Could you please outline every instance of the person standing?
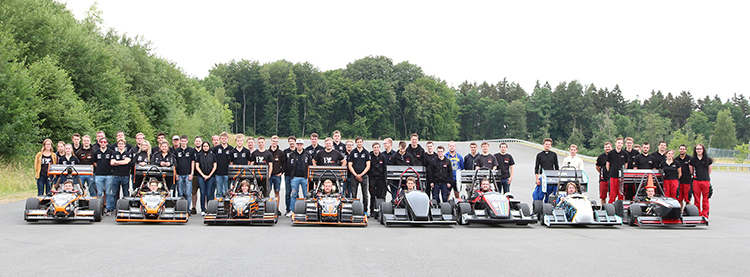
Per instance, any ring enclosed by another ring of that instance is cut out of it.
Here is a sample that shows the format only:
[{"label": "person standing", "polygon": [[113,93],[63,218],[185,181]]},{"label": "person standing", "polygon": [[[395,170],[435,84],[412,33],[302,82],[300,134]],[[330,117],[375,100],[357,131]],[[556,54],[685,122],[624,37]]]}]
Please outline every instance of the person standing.
[{"label": "person standing", "polygon": [[598,156],[596,163],[596,168],[599,174],[599,193],[601,204],[607,204],[607,195],[609,191],[609,176],[607,168],[607,162],[608,154],[612,149],[612,144],[609,142],[605,142],[604,147],[604,153]]},{"label": "person standing", "polygon": [[348,167],[351,179],[349,193],[349,198],[357,198],[359,186],[362,190],[362,202],[364,206],[364,211],[368,211],[369,199],[368,177],[367,174],[371,166],[371,162],[370,153],[363,146],[363,138],[359,135],[355,140],[357,147],[347,156]]},{"label": "person standing", "polygon": [[616,199],[623,200],[622,191],[620,187],[620,180],[619,178],[622,173],[622,169],[631,164],[630,155],[626,150],[622,149],[623,145],[623,138],[616,138],[615,149],[609,152],[607,156],[607,163],[606,167],[610,177],[609,203],[613,203]]},{"label": "person standing", "polygon": [[318,144],[319,137],[317,133],[313,133],[310,135],[310,139],[311,145],[305,148],[305,149],[310,157],[315,157],[316,154],[324,149],[324,147]]},{"label": "person standing", "polygon": [[633,158],[632,167],[634,169],[656,169],[660,163],[653,156],[649,154],[650,148],[650,144],[647,142],[642,142],[641,153],[637,155]]},{"label": "person standing", "polygon": [[301,196],[306,199],[308,186],[308,168],[312,163],[312,159],[307,151],[305,151],[303,139],[297,139],[296,142],[295,151],[290,156],[287,162],[287,165],[289,169],[288,173],[292,177],[291,184],[291,207],[295,206],[298,196]]},{"label": "person standing", "polygon": [[[199,173],[194,169],[195,165],[192,170],[191,199],[192,205],[191,214],[197,214],[197,210],[196,210],[198,198],[198,191],[200,187],[198,181],[198,177],[200,177]],[[194,149],[193,161],[196,156],[202,151],[202,145],[203,141],[201,136],[196,136],[194,139],[194,146],[193,151]]]},{"label": "person standing", "polygon": [[[265,148],[265,139],[262,135],[257,139],[258,145],[258,149],[253,152],[251,156],[250,163],[252,165],[266,165],[268,168],[269,177],[271,174],[269,173],[273,172],[273,166],[272,162],[273,156],[270,151]],[[263,188],[263,193],[264,197],[269,197],[271,188],[269,183],[266,179],[266,181],[260,184]]]},{"label": "person standing", "polygon": [[216,173],[217,165],[217,160],[215,155],[211,150],[210,144],[206,141],[201,144],[202,151],[196,154],[195,159],[195,169],[199,176],[197,177],[200,190],[201,215],[205,215],[208,201],[213,200],[215,196],[214,194],[216,181],[214,174]]},{"label": "person standing", "polygon": [[500,152],[495,154],[495,159],[498,164],[498,169],[500,172],[500,193],[510,193],[510,186],[513,179],[515,162],[511,154],[507,153],[508,146],[506,142],[501,142],[499,148],[500,146]]},{"label": "person standing", "polygon": [[677,199],[681,204],[684,209],[684,204],[690,204],[690,200],[692,196],[692,178],[690,161],[693,157],[687,154],[687,147],[683,144],[678,147],[679,155],[675,158],[682,166],[681,170],[682,174],[679,180],[679,194],[677,195]]},{"label": "person standing", "polygon": [[[280,149],[278,144],[279,140],[278,136],[275,135],[271,137],[271,146],[269,147],[269,151],[271,154],[271,176],[269,179],[271,183],[271,187],[274,191],[274,194],[277,199],[281,200],[282,198],[280,195],[281,181],[281,177],[284,171],[283,167],[286,160],[286,156],[284,152]],[[276,213],[280,215],[279,211]]]},{"label": "person standing", "polygon": [[710,181],[710,175],[712,172],[712,166],[713,160],[708,155],[705,150],[705,147],[701,144],[697,144],[694,148],[694,154],[689,163],[691,166],[691,173],[693,176],[693,183],[694,203],[698,208],[701,216],[709,217],[709,198],[713,195],[713,190]]},{"label": "person standing", "polygon": [[681,170],[682,166],[679,161],[674,159],[674,150],[666,150],[665,156],[665,160],[661,162],[659,168],[663,169],[664,175],[664,186],[665,196],[677,199],[677,195],[679,190],[679,180],[682,174]]},{"label": "person standing", "polygon": [[[552,139],[550,138],[545,138],[543,142],[543,151],[539,152],[536,157],[535,166],[535,175],[536,185],[539,186],[541,185],[541,180],[540,175],[543,174],[543,170],[559,170],[559,167],[557,155],[555,152],[551,151]],[[548,203],[549,201],[549,195],[557,190],[557,185],[548,185],[546,189],[546,193],[544,193],[544,197],[543,202]]]},{"label": "person standing", "polygon": [[80,162],[78,158],[73,154],[73,148],[72,144],[66,144],[64,148],[64,152],[65,154],[59,158],[57,162],[58,164],[67,165],[76,165],[80,164]]},{"label": "person standing", "polygon": [[[151,164],[156,165],[160,167],[172,167],[176,164],[174,154],[170,150],[169,145],[167,141],[162,141],[159,145],[159,153],[152,153]],[[167,187],[167,190],[172,190],[174,183],[173,179],[168,179],[164,182]]]},{"label": "person standing", "polygon": [[180,138],[179,147],[174,150],[175,156],[176,168],[178,177],[177,181],[177,185],[179,196],[184,197],[192,207],[195,210],[195,203],[193,197],[192,191],[195,168],[195,162],[196,152],[194,148],[188,147],[188,139],[187,135],[182,135]]},{"label": "person standing", "polygon": [[[81,165],[93,165],[94,163],[93,154],[95,150],[91,144],[91,139],[89,135],[84,135],[82,138],[82,144],[81,149],[77,150],[75,154],[79,160]],[[89,195],[92,196],[96,195],[96,188],[94,183],[95,175],[89,176],[79,176],[80,184],[83,186],[87,186],[89,191]]]},{"label": "person standing", "polygon": [[385,199],[387,190],[386,183],[386,171],[387,161],[384,153],[380,151],[380,144],[375,141],[372,145],[371,159],[370,161],[371,167],[367,174],[369,178],[369,192],[371,197],[370,200],[370,215],[376,217],[377,215],[375,211],[379,209],[377,205],[377,199]]},{"label": "person standing", "polygon": [[428,141],[426,144],[427,151],[423,154],[422,163],[424,166],[429,165],[430,161],[437,158],[437,154],[435,152],[434,144],[432,141]]},{"label": "person standing", "polygon": [[334,144],[332,138],[326,138],[324,141],[325,147],[323,151],[319,151],[313,159],[313,165],[328,166],[341,166],[344,161],[345,163],[346,157],[334,148]]},{"label": "person standing", "polygon": [[464,164],[463,168],[467,170],[471,170],[473,175],[473,173],[475,169],[475,160],[478,155],[478,146],[475,142],[471,142],[470,145],[470,153],[464,156]]},{"label": "person standing", "polygon": [[450,182],[453,178],[452,173],[452,168],[450,160],[445,157],[445,150],[442,145],[437,147],[437,158],[430,160],[427,166],[427,183],[429,184],[432,191],[433,199],[439,203],[441,202],[441,196],[442,198],[442,202],[447,202],[450,191]]},{"label": "person standing", "polygon": [[50,181],[48,175],[49,164],[57,164],[57,157],[52,148],[52,140],[48,139],[44,139],[41,150],[36,155],[34,161],[35,176],[37,183],[37,196],[41,196],[49,194],[51,187]]},{"label": "person standing", "polygon": [[285,199],[286,211],[285,216],[288,217],[291,215],[291,183],[293,171],[289,166],[289,160],[291,156],[296,150],[296,140],[297,140],[295,136],[289,136],[288,139],[289,148],[288,148],[283,151],[286,157],[284,167],[284,173]]},{"label": "person standing", "polygon": [[235,137],[236,146],[231,153],[231,165],[249,165],[249,160],[251,157],[251,153],[248,149],[243,146],[244,142],[244,134],[236,134]]},{"label": "person standing", "polygon": [[81,135],[78,133],[74,133],[72,136],[72,142],[73,152],[75,156],[75,152],[77,152],[81,147]]},{"label": "person standing", "polygon": [[415,166],[420,166],[424,165],[423,162],[424,160],[423,155],[425,154],[425,150],[419,144],[419,137],[416,133],[412,133],[414,134],[411,134],[410,139],[411,144],[408,146],[406,151],[414,158],[413,162]]},{"label": "person standing", "polygon": [[663,161],[666,159],[667,144],[668,143],[664,141],[660,141],[658,145],[658,151],[652,154],[653,160],[654,158],[654,163],[658,165]]},{"label": "person standing", "polygon": [[216,146],[212,149],[216,159],[217,168],[215,173],[216,187],[216,195],[219,197],[223,197],[228,189],[228,180],[229,174],[228,170],[231,159],[231,153],[232,147],[228,143],[228,135],[226,132],[222,132],[219,136],[220,144]]},{"label": "person standing", "polygon": [[481,145],[482,153],[477,156],[474,160],[474,169],[478,169],[485,168],[491,169],[493,171],[497,170],[498,163],[494,156],[490,154],[489,149],[489,143],[485,141]]},{"label": "person standing", "polygon": [[577,145],[573,144],[571,144],[569,149],[570,155],[569,157],[565,157],[563,160],[563,166],[573,166],[576,170],[580,170],[583,171],[584,169],[584,163],[582,159],[577,155],[577,151],[578,151]]},{"label": "person standing", "polygon": [[256,150],[255,145],[255,141],[254,137],[250,136],[247,136],[245,139],[247,143],[247,149],[251,152],[249,153],[254,153]]},{"label": "person standing", "polygon": [[333,133],[333,141],[332,148],[344,154],[346,145],[341,140],[341,134],[339,130],[335,130]]},{"label": "person standing", "polygon": [[629,156],[630,163],[626,166],[626,168],[631,169],[633,166],[633,158],[636,156],[640,154],[640,145],[636,146],[634,143],[634,139],[631,137],[626,137],[624,141],[625,150]]},{"label": "person standing", "polygon": [[456,143],[453,141],[449,141],[449,151],[444,155],[449,159],[451,163],[452,171],[453,178],[450,183],[451,185],[451,189],[454,193],[454,197],[459,200],[459,192],[458,185],[460,182],[459,177],[457,173],[458,170],[464,170],[463,166],[464,162],[463,156],[456,152]]},{"label": "person standing", "polygon": [[120,139],[116,142],[117,148],[113,152],[111,156],[110,163],[112,170],[112,180],[106,188],[107,202],[107,211],[111,213],[115,211],[116,203],[120,196],[120,191],[122,191],[123,196],[126,197],[129,195],[129,177],[130,169],[129,165],[131,160],[131,156],[129,152],[126,148],[126,143],[125,139]]},{"label": "person standing", "polygon": [[[98,143],[100,149],[96,149],[93,154],[94,160],[94,169],[95,179],[94,183],[96,187],[96,191],[94,196],[100,197],[106,195],[105,189],[109,188],[113,180],[112,171],[112,161],[114,153],[115,152],[108,147],[108,142],[106,138],[102,138]],[[106,207],[107,202],[106,196],[103,200]]]}]

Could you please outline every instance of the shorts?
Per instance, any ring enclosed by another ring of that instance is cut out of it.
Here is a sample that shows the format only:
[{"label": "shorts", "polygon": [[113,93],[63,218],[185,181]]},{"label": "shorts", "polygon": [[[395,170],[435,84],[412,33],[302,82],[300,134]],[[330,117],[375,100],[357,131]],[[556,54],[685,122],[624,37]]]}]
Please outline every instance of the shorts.
[{"label": "shorts", "polygon": [[197,195],[199,189],[199,185],[198,180],[199,176],[193,176],[192,179],[192,195]]}]

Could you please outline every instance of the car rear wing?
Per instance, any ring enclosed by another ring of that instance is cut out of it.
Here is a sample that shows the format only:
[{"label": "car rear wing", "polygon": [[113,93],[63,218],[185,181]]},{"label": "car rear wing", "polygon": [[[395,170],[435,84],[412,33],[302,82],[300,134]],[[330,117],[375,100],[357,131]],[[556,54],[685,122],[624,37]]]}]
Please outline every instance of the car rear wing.
[{"label": "car rear wing", "polygon": [[[413,177],[417,178],[418,176],[421,184],[426,184],[426,166],[411,166],[391,165],[387,165],[386,174],[388,180],[394,180],[399,181],[402,177],[405,179],[408,177]],[[405,171],[410,168],[414,170]]]},{"label": "car rear wing", "polygon": [[54,164],[50,164],[48,170],[48,175],[75,175],[88,176],[92,176],[94,171],[93,165],[72,165]]},{"label": "car rear wing", "polygon": [[544,170],[543,180],[546,180],[547,187],[553,185],[557,186],[559,191],[565,191],[565,185],[569,182],[577,183],[579,186],[581,192],[588,192],[588,177],[584,171],[571,168],[572,169],[548,170]]},{"label": "car rear wing", "polygon": [[261,181],[268,181],[270,174],[268,165],[229,165],[229,178],[232,180],[250,179],[253,178],[260,182]]},{"label": "car rear wing", "polygon": [[647,184],[647,181],[650,174],[653,178],[653,184],[657,187],[656,194],[659,195],[665,195],[665,193],[662,186],[663,182],[663,171],[660,169],[622,169],[622,176],[620,181],[621,185],[632,185],[636,186],[636,196],[644,196],[645,194],[644,189]]},{"label": "car rear wing", "polygon": [[175,178],[176,174],[174,166],[165,167],[154,165],[141,165],[135,164],[135,171],[134,175],[143,177],[143,180],[147,180],[153,177],[158,180],[164,182],[169,181],[176,182]]},{"label": "car rear wing", "polygon": [[[308,166],[308,181],[312,183],[316,183],[321,180],[321,178],[325,177],[329,179],[331,178],[331,171],[338,181],[338,182],[342,183],[346,182],[347,176],[347,171],[348,171],[346,166]],[[325,172],[330,171],[329,174]]]},{"label": "car rear wing", "polygon": [[[501,172],[498,170],[493,171],[488,169],[480,169],[478,170],[462,170],[460,177],[460,182],[466,186],[472,186],[474,182],[487,178],[488,179],[500,180],[500,176]],[[474,179],[475,174],[477,180]],[[491,172],[492,176],[489,176]]]}]

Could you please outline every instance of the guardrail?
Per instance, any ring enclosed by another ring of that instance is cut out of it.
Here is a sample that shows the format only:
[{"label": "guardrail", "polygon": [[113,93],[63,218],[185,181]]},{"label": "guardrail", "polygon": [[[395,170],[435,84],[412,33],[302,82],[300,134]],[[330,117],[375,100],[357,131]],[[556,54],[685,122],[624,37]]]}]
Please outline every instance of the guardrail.
[{"label": "guardrail", "polygon": [[[493,142],[497,142],[516,143],[525,145],[539,149],[543,149],[543,145],[536,143],[523,140],[519,139],[494,139],[492,140],[482,140],[484,141]],[[596,163],[597,157],[593,157],[579,154],[576,155],[584,161],[592,163]],[[570,152],[565,150],[559,149],[552,147],[550,150],[558,154],[566,156],[570,156]]]},{"label": "guardrail", "polygon": [[734,168],[738,171],[750,171],[750,164],[737,164],[719,163],[715,163],[711,165],[716,169],[721,171],[722,167],[729,171],[730,168]]}]

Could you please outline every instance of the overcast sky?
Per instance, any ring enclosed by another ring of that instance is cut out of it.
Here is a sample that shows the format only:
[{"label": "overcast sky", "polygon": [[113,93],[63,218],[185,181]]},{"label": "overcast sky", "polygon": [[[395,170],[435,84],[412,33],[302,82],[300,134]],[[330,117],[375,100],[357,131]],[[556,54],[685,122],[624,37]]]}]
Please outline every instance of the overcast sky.
[{"label": "overcast sky", "polygon": [[[172,61],[191,76],[205,77],[214,64],[243,59],[254,60],[264,63],[284,59],[295,63],[308,61],[323,70],[343,68],[352,61],[371,55],[385,55],[395,62],[408,61],[421,67],[425,73],[446,80],[450,86],[457,86],[465,80],[496,83],[505,78],[518,83],[530,94],[536,81],[549,81],[553,88],[562,81],[578,80],[582,83],[611,88],[618,83],[626,99],[647,98],[653,89],[678,94],[689,90],[695,98],[718,94],[724,101],[735,93],[749,95],[747,80],[750,75],[750,21],[748,1],[412,1],[186,1],[101,0],[97,3],[106,27],[131,36],[140,35],[152,42],[157,55]],[[64,3],[81,20],[94,0],[57,0]]]}]

